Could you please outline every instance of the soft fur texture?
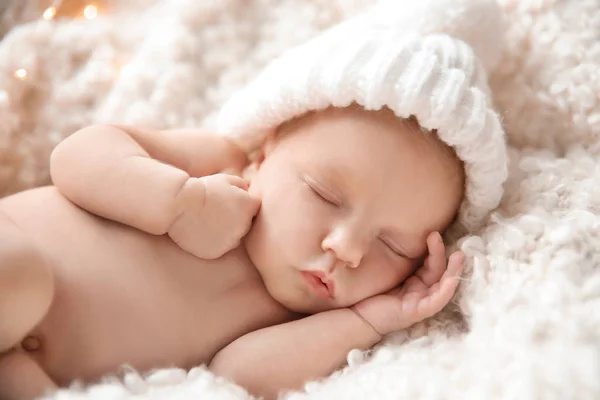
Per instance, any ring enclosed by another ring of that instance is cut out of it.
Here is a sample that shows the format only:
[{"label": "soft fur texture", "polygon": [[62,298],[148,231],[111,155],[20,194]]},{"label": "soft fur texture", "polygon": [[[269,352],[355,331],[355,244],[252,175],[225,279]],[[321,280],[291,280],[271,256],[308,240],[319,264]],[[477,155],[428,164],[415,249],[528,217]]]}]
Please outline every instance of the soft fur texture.
[{"label": "soft fur texture", "polygon": [[[350,353],[350,366],[321,382],[314,382],[290,398],[397,399],[600,399],[600,216],[600,96],[600,3],[596,0],[500,0],[507,19],[507,47],[490,83],[509,135],[511,167],[504,200],[484,228],[459,243],[467,255],[468,269],[454,304],[435,318],[392,336],[370,354]],[[6,194],[48,182],[48,155],[56,142],[81,126],[97,122],[133,123],[157,127],[198,126],[271,58],[336,22],[360,11],[369,0],[214,1],[164,0],[132,13],[128,8],[92,22],[33,23],[16,28],[0,42],[0,192]],[[160,371],[148,377],[128,372],[124,381],[114,380],[91,388],[62,391],[53,399],[175,399],[202,398],[247,399],[246,392],[199,367],[188,373],[176,369]],[[14,69],[27,67],[31,78],[23,82],[13,78]],[[130,62],[118,76],[116,66],[126,60]],[[122,8],[140,1],[121,1]]]}]

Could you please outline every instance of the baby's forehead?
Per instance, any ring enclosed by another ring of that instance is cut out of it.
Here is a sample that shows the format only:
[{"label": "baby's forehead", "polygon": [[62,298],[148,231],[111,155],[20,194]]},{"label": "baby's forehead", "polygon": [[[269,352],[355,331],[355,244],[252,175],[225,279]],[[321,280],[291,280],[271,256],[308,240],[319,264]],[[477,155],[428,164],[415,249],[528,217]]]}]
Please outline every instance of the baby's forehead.
[{"label": "baby's forehead", "polygon": [[[328,172],[333,166],[318,161],[321,157],[342,164],[333,169],[352,170],[366,166],[377,167],[375,174],[385,173],[387,169],[398,167],[397,158],[408,159],[401,166],[403,170],[414,168],[408,161],[415,163],[432,162],[438,171],[440,166],[443,174],[461,175],[464,173],[462,164],[451,147],[441,141],[436,132],[422,129],[415,117],[400,118],[387,108],[375,111],[368,111],[357,105],[343,108],[331,107],[324,110],[311,112],[287,121],[271,132],[271,136],[260,153],[268,153],[268,147],[276,148],[283,142],[291,157],[298,156],[315,159],[315,167],[324,168]],[[331,174],[343,177],[344,173],[336,172]]]},{"label": "baby's forehead", "polygon": [[275,128],[274,133],[277,134],[285,133],[296,130],[300,128],[313,126],[341,120],[350,119],[356,122],[367,122],[374,123],[379,122],[379,125],[387,124],[393,128],[405,130],[413,130],[421,132],[425,131],[419,124],[418,120],[413,115],[406,118],[398,117],[391,109],[384,107],[378,110],[368,110],[357,104],[354,103],[346,107],[336,107],[332,106],[321,110],[315,110],[307,112],[285,121]]},{"label": "baby's forehead", "polygon": [[285,122],[272,131],[268,142],[276,143],[291,135],[295,136],[302,135],[302,140],[293,143],[299,143],[317,146],[324,144],[333,154],[338,150],[342,150],[350,144],[359,144],[364,146],[364,151],[371,152],[370,156],[376,157],[380,155],[371,149],[376,142],[385,144],[386,149],[377,149],[382,153],[389,150],[396,151],[399,156],[405,151],[420,152],[437,152],[443,148],[445,155],[455,156],[454,150],[440,140],[435,131],[429,131],[421,127],[415,117],[400,118],[387,108],[375,111],[371,111],[355,105],[343,108],[332,107],[318,111],[313,111]]}]

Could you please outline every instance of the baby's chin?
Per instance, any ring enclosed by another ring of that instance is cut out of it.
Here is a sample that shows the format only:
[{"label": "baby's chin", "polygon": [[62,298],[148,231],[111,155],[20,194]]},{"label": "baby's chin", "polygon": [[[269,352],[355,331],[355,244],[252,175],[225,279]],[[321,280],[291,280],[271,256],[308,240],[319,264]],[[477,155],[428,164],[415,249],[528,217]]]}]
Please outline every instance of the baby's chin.
[{"label": "baby's chin", "polygon": [[320,304],[317,302],[307,301],[307,299],[293,298],[289,296],[277,296],[271,295],[277,302],[281,304],[287,309],[293,312],[303,314],[315,314],[335,309],[340,307],[326,304]]}]

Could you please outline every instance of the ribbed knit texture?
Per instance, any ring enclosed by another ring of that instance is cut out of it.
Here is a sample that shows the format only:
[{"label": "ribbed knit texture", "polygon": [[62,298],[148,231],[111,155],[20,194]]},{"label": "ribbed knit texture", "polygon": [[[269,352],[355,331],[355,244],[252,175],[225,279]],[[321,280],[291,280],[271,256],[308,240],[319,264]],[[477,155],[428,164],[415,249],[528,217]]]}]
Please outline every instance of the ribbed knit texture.
[{"label": "ribbed knit texture", "polygon": [[[382,24],[376,12],[371,12],[337,26],[308,42],[288,51],[268,65],[257,78],[236,94],[223,106],[218,123],[219,131],[235,139],[250,153],[263,143],[268,134],[284,122],[312,110],[322,110],[331,106],[344,107],[356,102],[368,110],[377,110],[388,106],[398,117],[405,118],[415,115],[423,128],[436,131],[440,139],[455,149],[457,156],[465,163],[466,183],[465,197],[459,212],[458,223],[460,230],[474,231],[480,227],[491,210],[497,207],[503,193],[503,184],[507,177],[507,158],[504,132],[500,121],[491,104],[486,73],[481,62],[470,45],[443,32],[422,34],[417,30],[407,32],[399,22]],[[430,7],[420,7],[420,13],[436,13],[442,0],[428,2]],[[491,2],[480,2],[475,5],[480,13],[482,4],[489,3],[488,13],[492,14],[495,8]],[[500,40],[503,32],[499,31],[489,37]],[[465,12],[463,16],[472,18],[471,13]],[[455,23],[460,24],[462,19],[455,18]]]}]

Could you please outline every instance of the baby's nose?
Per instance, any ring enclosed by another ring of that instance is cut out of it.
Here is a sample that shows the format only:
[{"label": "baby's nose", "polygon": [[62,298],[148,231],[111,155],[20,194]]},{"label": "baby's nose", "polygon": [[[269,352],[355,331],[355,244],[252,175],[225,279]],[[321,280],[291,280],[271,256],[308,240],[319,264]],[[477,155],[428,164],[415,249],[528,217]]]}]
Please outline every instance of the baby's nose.
[{"label": "baby's nose", "polygon": [[332,270],[339,267],[346,267],[355,268],[359,266],[363,256],[365,246],[358,235],[353,235],[351,230],[340,228],[335,230],[334,230],[323,240],[322,245],[323,251],[331,251],[335,256],[335,263],[332,264]]},{"label": "baby's nose", "polygon": [[341,259],[336,256],[334,256],[336,260],[332,263],[331,263],[330,267],[327,272],[331,275],[336,269],[341,268],[354,268],[358,265],[355,265],[347,261]]}]

